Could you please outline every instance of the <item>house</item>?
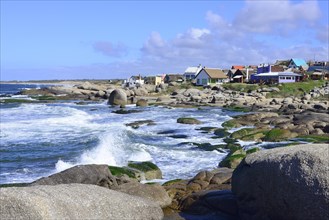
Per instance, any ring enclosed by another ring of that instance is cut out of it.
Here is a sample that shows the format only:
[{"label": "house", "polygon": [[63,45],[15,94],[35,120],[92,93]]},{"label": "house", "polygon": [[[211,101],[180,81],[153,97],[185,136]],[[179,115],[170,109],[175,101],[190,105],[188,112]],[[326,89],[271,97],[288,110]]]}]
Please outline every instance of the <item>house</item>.
[{"label": "house", "polygon": [[291,59],[289,63],[288,68],[301,69],[306,70],[304,71],[308,70],[308,66],[309,67],[307,63],[306,63],[304,59],[300,59],[295,58]]},{"label": "house", "polygon": [[232,78],[232,82],[241,83],[245,82],[247,75],[246,70],[243,70],[237,69],[233,75]]},{"label": "house", "polygon": [[257,68],[257,74],[261,73],[276,72],[282,72],[284,71],[284,67],[280,65],[276,65],[264,64],[260,64]]},{"label": "house", "polygon": [[165,74],[161,74],[163,75],[149,76],[144,78],[145,82],[145,84],[160,85],[162,83],[164,83]]},{"label": "house", "polygon": [[300,74],[295,73],[291,72],[268,72],[266,73],[259,73],[251,75],[250,82],[253,83],[264,83],[268,84],[279,83],[288,83],[297,82],[301,80],[303,76]]},{"label": "house", "polygon": [[139,75],[140,76],[131,76],[129,79],[125,80],[124,81],[122,85],[122,87],[126,87],[130,88],[139,87],[143,85],[144,83],[144,79],[141,79],[143,78]]},{"label": "house", "polygon": [[180,82],[180,83],[184,81],[184,76],[180,74],[166,74],[165,79],[164,77],[164,81],[165,83],[176,82]]},{"label": "house", "polygon": [[229,79],[230,82],[241,83],[247,82],[249,81],[250,75],[254,73],[254,69],[247,67],[249,68],[243,69],[232,69],[228,71],[227,75]]},{"label": "house", "polygon": [[201,64],[199,66],[195,67],[188,67],[185,71],[183,75],[186,81],[187,80],[193,80],[195,77],[201,70],[202,69]]},{"label": "house", "polygon": [[228,82],[228,78],[227,76],[222,70],[213,68],[206,68],[204,67],[198,74],[195,79],[196,79],[196,85],[202,86],[214,84],[220,84],[226,82]]}]

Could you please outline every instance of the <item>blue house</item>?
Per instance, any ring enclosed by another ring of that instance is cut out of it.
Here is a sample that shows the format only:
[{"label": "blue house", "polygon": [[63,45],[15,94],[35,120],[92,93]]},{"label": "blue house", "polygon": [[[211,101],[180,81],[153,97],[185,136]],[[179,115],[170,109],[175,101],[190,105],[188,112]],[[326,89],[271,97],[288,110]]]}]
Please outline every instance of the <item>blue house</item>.
[{"label": "blue house", "polygon": [[305,70],[309,69],[308,68],[308,64],[307,64],[304,59],[298,59],[295,58],[291,59],[289,63],[288,68],[293,68],[297,69],[302,68]]},{"label": "blue house", "polygon": [[300,81],[302,79],[302,75],[300,74],[295,73],[291,72],[269,72],[267,73],[260,73],[251,75],[250,82],[253,83],[266,83],[270,84],[277,83],[291,83]]}]

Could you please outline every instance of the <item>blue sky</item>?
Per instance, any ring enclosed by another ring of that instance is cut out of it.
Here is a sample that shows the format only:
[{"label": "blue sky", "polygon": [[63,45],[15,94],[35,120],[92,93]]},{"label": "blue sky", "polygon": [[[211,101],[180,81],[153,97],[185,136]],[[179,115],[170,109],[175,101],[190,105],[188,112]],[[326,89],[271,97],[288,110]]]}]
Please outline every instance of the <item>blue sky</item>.
[{"label": "blue sky", "polygon": [[1,0],[1,80],[67,79],[102,79],[125,78],[133,74],[152,75],[163,73],[182,73],[189,66],[195,66],[199,64],[210,67],[227,68],[232,65],[255,65],[266,62],[274,62],[278,59],[302,58],[307,59],[328,60],[329,48],[328,43],[329,21],[328,14],[329,8],[327,0],[319,1],[314,0],[300,1],[279,0],[275,1],[258,1],[254,0],[244,1],[76,1],[11,1]]}]

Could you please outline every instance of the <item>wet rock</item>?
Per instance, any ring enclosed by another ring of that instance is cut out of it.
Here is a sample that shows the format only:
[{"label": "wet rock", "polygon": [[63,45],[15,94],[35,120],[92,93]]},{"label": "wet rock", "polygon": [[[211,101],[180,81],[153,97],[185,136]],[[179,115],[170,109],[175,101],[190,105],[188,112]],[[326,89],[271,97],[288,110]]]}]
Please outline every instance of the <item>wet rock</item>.
[{"label": "wet rock", "polygon": [[135,129],[139,128],[141,126],[146,125],[148,126],[157,124],[152,120],[141,120],[137,121],[130,123],[124,125],[129,126]]},{"label": "wet rock", "polygon": [[186,124],[201,124],[202,122],[197,119],[193,118],[178,118],[177,121],[177,123]]}]

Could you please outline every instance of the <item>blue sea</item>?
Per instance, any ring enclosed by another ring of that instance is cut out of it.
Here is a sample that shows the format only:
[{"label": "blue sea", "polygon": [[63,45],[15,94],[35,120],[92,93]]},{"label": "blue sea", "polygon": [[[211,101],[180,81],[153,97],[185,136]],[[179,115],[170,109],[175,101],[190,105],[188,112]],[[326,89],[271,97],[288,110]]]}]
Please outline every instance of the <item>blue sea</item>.
[{"label": "blue sea", "polygon": [[[72,100],[67,102],[43,104],[39,103],[26,103],[13,105],[1,103],[0,114],[1,119],[0,134],[1,141],[0,152],[0,184],[30,182],[35,180],[80,164],[107,164],[117,166],[127,165],[128,161],[151,161],[158,165],[163,173],[164,180],[193,177],[200,170],[216,168],[221,160],[226,156],[227,152],[201,150],[188,142],[219,144],[223,143],[223,139],[213,139],[214,135],[210,133],[204,133],[197,128],[204,127],[220,127],[223,122],[228,120],[236,113],[212,107],[198,109],[194,108],[170,108],[162,106],[154,106],[142,108],[138,108],[141,112],[122,115],[113,113],[114,108],[107,105],[106,101],[77,106]],[[21,90],[39,87],[46,87],[47,85],[11,85],[1,84],[1,95],[12,96]],[[205,123],[199,125],[189,125],[179,124],[175,121],[180,117],[194,117]],[[153,120],[156,124],[135,129],[124,125],[139,120]],[[174,138],[170,135],[187,135],[182,138]],[[127,109],[136,109],[136,106],[132,105]]]}]

